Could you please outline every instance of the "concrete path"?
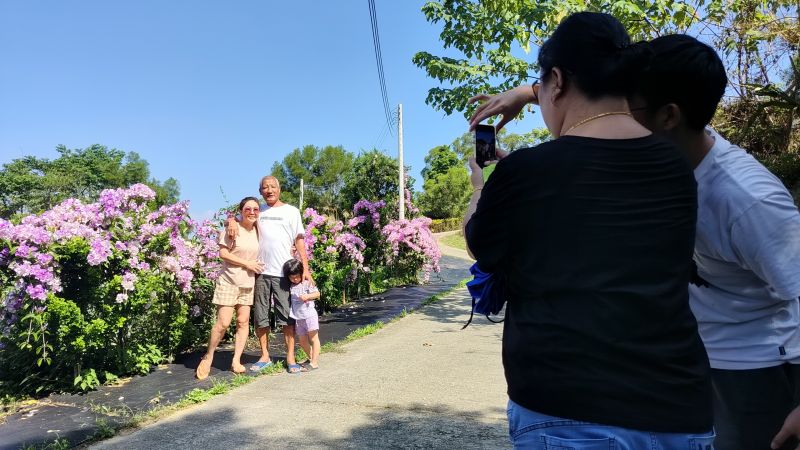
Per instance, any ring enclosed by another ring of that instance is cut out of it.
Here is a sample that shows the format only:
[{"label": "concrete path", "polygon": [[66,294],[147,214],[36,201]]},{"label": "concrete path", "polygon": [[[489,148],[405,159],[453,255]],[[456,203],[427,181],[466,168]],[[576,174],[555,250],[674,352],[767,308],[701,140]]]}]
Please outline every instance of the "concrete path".
[{"label": "concrete path", "polygon": [[124,448],[129,449],[190,448],[214,449],[321,448],[444,448],[452,449],[509,448],[505,415],[506,394],[500,354],[502,326],[489,323],[485,318],[477,317],[466,330],[459,330],[468,317],[470,301],[464,288],[447,297],[344,347],[344,352],[323,354],[319,371],[296,375],[282,374],[264,377],[200,405],[179,412],[145,428],[95,445],[96,449]]},{"label": "concrete path", "polygon": [[454,231],[450,231],[437,233],[434,233],[434,237],[436,240],[440,250],[441,254],[463,259],[465,260],[474,261],[469,255],[466,251],[458,248],[451,247],[442,243],[441,238],[452,235],[457,234],[462,232],[459,229]]}]

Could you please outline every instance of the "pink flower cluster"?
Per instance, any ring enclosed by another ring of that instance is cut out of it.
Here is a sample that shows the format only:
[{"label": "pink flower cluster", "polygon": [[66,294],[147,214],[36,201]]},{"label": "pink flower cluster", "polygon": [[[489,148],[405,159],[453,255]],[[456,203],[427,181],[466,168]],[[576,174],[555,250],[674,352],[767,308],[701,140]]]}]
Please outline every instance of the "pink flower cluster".
[{"label": "pink flower cluster", "polygon": [[[370,227],[362,224],[370,222],[377,232],[377,240],[373,243],[382,248],[380,260],[369,263],[391,264],[402,261],[417,264],[423,271],[424,281],[428,282],[431,272],[439,272],[440,251],[429,228],[430,219],[422,217],[409,220],[394,220],[381,228],[381,214],[386,205],[384,201],[371,202],[367,200],[361,200],[353,206],[354,217],[349,219],[346,226],[340,221],[331,221],[311,208],[305,210],[304,216],[308,221],[305,237],[310,260],[313,257],[315,246],[323,245],[325,254],[337,253],[346,255],[358,269],[369,272],[370,268],[364,266],[364,251],[366,247],[365,239],[375,239]],[[407,201],[411,215],[416,210],[410,202],[410,192]]]},{"label": "pink flower cluster", "polygon": [[421,217],[408,220],[393,220],[382,229],[382,233],[390,246],[391,250],[390,260],[394,260],[410,253],[417,257],[422,258],[422,268],[424,276],[424,281],[428,282],[431,272],[439,272],[439,262],[441,254],[429,227],[431,220],[425,217]]},{"label": "pink flower cluster", "polygon": [[404,194],[404,198],[405,208],[408,214],[414,216],[419,214],[420,210],[413,204],[411,191],[409,189],[405,189]]},{"label": "pink flower cluster", "polygon": [[[305,242],[309,260],[313,260],[315,247],[319,244],[324,247],[324,253],[330,254],[336,253],[344,256],[358,269],[364,269],[364,259],[363,252],[367,246],[363,240],[351,230],[346,232],[344,224],[340,221],[333,221],[311,208],[307,208],[304,212],[304,216],[308,221],[305,232]],[[348,228],[354,228],[355,225],[348,225]]]},{"label": "pink flower cluster", "polygon": [[[353,228],[359,224],[364,222],[369,218],[375,228],[380,228],[380,210],[386,205],[384,201],[380,200],[376,202],[372,202],[362,199],[353,206],[353,212],[354,218],[350,220],[349,226]],[[360,214],[363,210],[367,214]]]},{"label": "pink flower cluster", "polygon": [[75,199],[69,199],[42,214],[24,217],[17,225],[0,218],[0,274],[13,281],[13,285],[0,287],[0,317],[5,332],[18,319],[17,314],[26,302],[32,302],[36,311],[44,311],[48,295],[61,292],[59,257],[64,246],[76,240],[84,242],[88,249],[86,261],[89,265],[106,267],[120,275],[122,292],[115,293],[115,301],[125,302],[144,271],[162,270],[173,274],[176,284],[183,293],[190,293],[195,276],[215,278],[221,268],[217,256],[216,231],[210,222],[196,223],[188,217],[188,204],[184,202],[162,207],[153,213],[147,203],[155,198],[155,192],[144,184],[136,184],[126,189],[109,189],[102,192],[97,203],[85,204]]}]

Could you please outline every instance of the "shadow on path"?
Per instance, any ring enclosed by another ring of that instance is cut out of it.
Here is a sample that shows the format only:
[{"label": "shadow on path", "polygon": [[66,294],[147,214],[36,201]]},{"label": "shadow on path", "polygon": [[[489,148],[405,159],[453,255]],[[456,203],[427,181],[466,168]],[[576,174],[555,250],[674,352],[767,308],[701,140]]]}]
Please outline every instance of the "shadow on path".
[{"label": "shadow on path", "polygon": [[[290,435],[275,421],[265,418],[260,426],[245,425],[235,417],[242,411],[229,408],[221,408],[212,412],[205,410],[185,415],[181,419],[155,425],[159,441],[172,449],[268,449],[277,448],[362,449],[366,448],[391,449],[423,448],[428,449],[490,449],[509,448],[507,428],[490,415],[505,414],[501,407],[491,411],[456,411],[444,406],[426,406],[419,403],[406,406],[373,407],[366,412],[364,423],[349,429],[333,430],[329,425],[319,428],[314,425],[329,418],[315,416],[313,409],[293,412],[298,422],[308,424],[292,430]],[[131,448],[154,448],[151,435],[135,434],[126,437],[125,445]],[[269,439],[265,439],[265,434],[269,434]]]}]

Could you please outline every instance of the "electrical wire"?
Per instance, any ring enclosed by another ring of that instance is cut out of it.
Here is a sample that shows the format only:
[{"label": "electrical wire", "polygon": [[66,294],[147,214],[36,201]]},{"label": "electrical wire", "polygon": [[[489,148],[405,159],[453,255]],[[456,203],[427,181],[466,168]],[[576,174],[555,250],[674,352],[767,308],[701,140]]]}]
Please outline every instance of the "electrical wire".
[{"label": "electrical wire", "polygon": [[384,112],[386,117],[386,123],[390,133],[394,136],[393,126],[394,124],[392,111],[389,103],[385,79],[385,75],[383,66],[381,49],[379,33],[376,10],[374,0],[368,0],[369,11],[373,37],[373,44],[378,74],[382,100],[384,108]]}]

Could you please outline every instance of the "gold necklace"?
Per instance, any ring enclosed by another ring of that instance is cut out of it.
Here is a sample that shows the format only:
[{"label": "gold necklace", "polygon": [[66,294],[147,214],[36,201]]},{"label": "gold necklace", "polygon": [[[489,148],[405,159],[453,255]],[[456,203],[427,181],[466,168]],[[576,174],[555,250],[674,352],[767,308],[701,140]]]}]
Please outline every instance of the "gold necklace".
[{"label": "gold necklace", "polygon": [[616,111],[612,112],[606,112],[595,115],[582,120],[568,128],[564,133],[561,133],[561,135],[565,135],[574,129],[584,124],[589,122],[606,116],[617,115],[626,115],[632,117],[632,113],[625,111]]}]

